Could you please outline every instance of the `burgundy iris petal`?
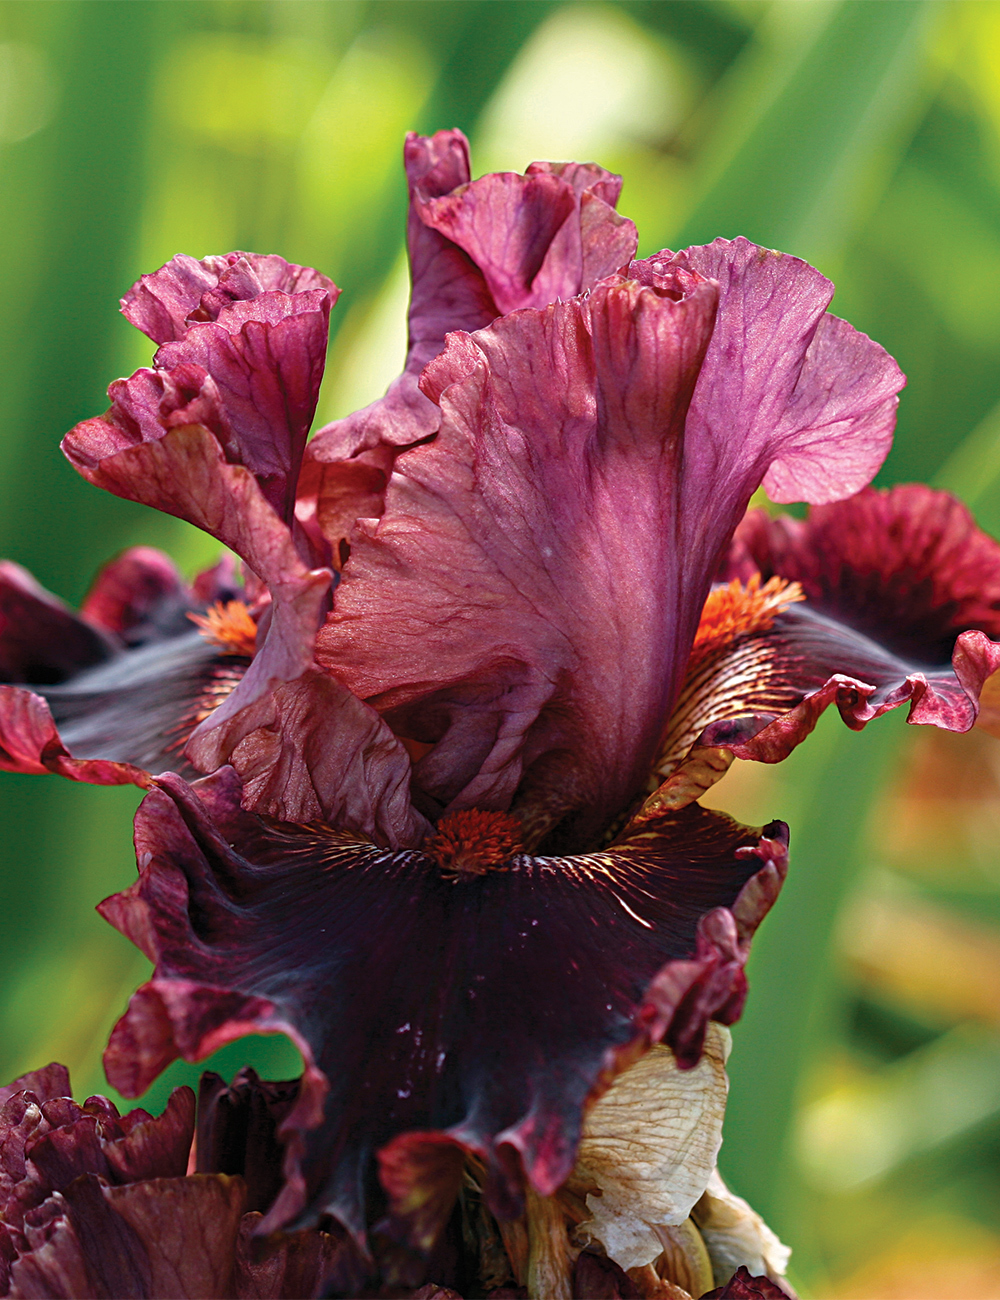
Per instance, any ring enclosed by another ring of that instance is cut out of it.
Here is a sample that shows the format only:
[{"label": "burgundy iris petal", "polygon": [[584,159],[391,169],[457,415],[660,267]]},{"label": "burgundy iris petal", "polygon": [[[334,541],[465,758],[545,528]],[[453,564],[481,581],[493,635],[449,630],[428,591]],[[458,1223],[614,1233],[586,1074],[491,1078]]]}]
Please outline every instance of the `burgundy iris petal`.
[{"label": "burgundy iris petal", "polygon": [[[160,551],[142,546],[131,548],[104,566],[98,574],[82,605],[81,614],[87,621],[113,634],[127,645],[134,646],[178,632],[191,630],[186,615],[193,605],[192,597],[171,559]],[[236,584],[231,581],[224,589],[207,591],[203,598],[205,604],[237,595]]]},{"label": "burgundy iris petal", "polygon": [[182,339],[194,323],[218,319],[221,310],[238,301],[251,301],[268,292],[291,294],[321,290],[335,298],[338,290],[327,277],[312,269],[289,263],[279,256],[235,252],[224,255],[207,257],[199,261],[187,255],[177,255],[155,273],[142,276],[122,299],[121,308],[127,319],[158,344]]},{"label": "burgundy iris petal", "polygon": [[77,616],[60,601],[42,588],[26,570],[5,560],[0,565],[0,682],[38,685],[59,682],[79,671],[106,660],[114,653],[115,643],[97,622]]},{"label": "burgundy iris petal", "polygon": [[702,744],[727,746],[740,757],[778,761],[806,736],[825,707],[835,703],[848,725],[857,728],[887,710],[908,703],[911,721],[965,732],[975,723],[983,684],[1000,666],[1000,610],[1000,545],[979,530],[964,506],[950,495],[919,485],[907,485],[884,491],[868,489],[843,502],[815,508],[807,521],[768,518],[762,511],[749,514],[736,535],[726,576],[757,572],[799,582],[807,598],[776,618],[770,631],[738,639],[702,667],[701,701]]},{"label": "burgundy iris petal", "polygon": [[[247,467],[267,500],[287,523],[290,518],[301,460],[317,399],[325,358],[329,312],[336,295],[329,289],[319,288],[291,294],[273,291],[223,307],[213,321],[190,325],[183,337],[160,347],[151,370],[143,370],[111,386],[112,407],[106,416],[83,422],[67,435],[63,448],[75,467],[91,481],[132,499],[146,499],[154,485],[133,483],[137,466],[150,462],[149,453],[175,429],[199,425],[211,431],[229,463]],[[167,491],[159,507],[177,514],[174,495]],[[145,447],[146,457],[111,461]],[[190,484],[191,495],[204,496],[204,488]]]},{"label": "burgundy iris petal", "polygon": [[191,789],[170,775],[146,800],[136,822],[142,873],[135,887],[101,905],[105,916],[143,947],[156,964],[154,978],[133,1000],[107,1051],[108,1076],[127,1094],[138,1093],[178,1053],[192,1059],[251,1029],[289,1032],[306,1056],[307,1069],[295,1108],[284,1123],[286,1186],[267,1219],[272,1225],[326,1210],[363,1232],[374,1154],[443,1135],[485,1157],[504,1186],[518,1152],[534,1185],[548,1194],[564,1180],[572,1165],[584,1102],[624,1051],[651,1038],[667,1037],[683,1064],[697,1061],[708,1016],[731,1021],[743,1004],[743,966],[750,935],[776,894],[784,869],[783,830],[771,827],[772,840],[697,807],[642,829],[631,839],[599,853],[561,860],[516,856],[486,873],[450,875],[423,852],[390,853],[328,832],[271,826],[239,808],[239,784],[225,770]]},{"label": "burgundy iris petal", "polygon": [[[336,288],[318,272],[254,254],[174,259],[125,296],[124,314],[160,345],[151,367],[111,386],[112,409],[67,434],[66,455],[88,481],[196,524],[243,558],[252,605],[210,606],[225,577],[204,575],[191,593],[155,554],[134,552],[106,570],[78,620],[16,573],[0,589],[0,660],[0,765],[91,780],[152,782],[140,764],[214,772],[191,787],[174,771],[156,779],[136,818],[139,881],[101,909],[156,965],[115,1030],[105,1059],[110,1079],[135,1095],[178,1055],[194,1060],[246,1032],[286,1032],[307,1063],[299,1084],[205,1081],[195,1176],[162,1169],[164,1130],[57,1098],[37,1108],[49,1128],[12,1141],[13,1188],[28,1207],[0,1245],[19,1294],[287,1294],[358,1276],[359,1251],[343,1231],[250,1248],[250,1238],[329,1215],[374,1247],[383,1289],[437,1274],[410,1264],[439,1239],[465,1171],[499,1216],[552,1195],[571,1173],[586,1107],[650,1044],[667,1041],[681,1070],[698,1064],[709,1019],[731,1024],[742,1011],[749,940],[785,878],[785,827],[752,830],[690,803],[643,800],[670,721],[708,743],[779,758],[834,696],[853,725],[910,695],[915,719],[969,725],[982,680],[1000,661],[988,636],[1000,599],[980,577],[990,555],[959,520],[886,525],[901,560],[872,570],[915,615],[880,646],[856,581],[865,547],[844,543],[837,569],[823,521],[864,533],[883,517],[866,496],[802,528],[746,524],[737,560],[806,587],[806,604],[759,603],[757,620],[696,642],[705,597],[748,501],[762,481],[774,499],[837,500],[868,481],[886,455],[902,374],[881,348],[826,312],[833,286],[805,263],[736,239],[634,262],[635,227],[615,212],[620,181],[592,164],[545,164],[471,181],[465,137],[447,131],[406,142],[412,294],[406,368],[383,399],[322,431],[307,450]],[[733,707],[731,653],[758,655],[754,690]],[[585,1262],[580,1282],[621,1290],[628,1280]],[[7,1100],[14,1125],[36,1121],[23,1092]],[[769,1295],[740,1274],[723,1294]],[[204,1218],[204,1249],[189,1258],[183,1243]]]},{"label": "burgundy iris petal", "polygon": [[810,607],[866,636],[902,658],[929,665],[948,665],[957,635],[974,628],[1000,640],[1000,544],[977,527],[968,509],[950,494],[919,484],[906,484],[886,490],[866,489],[848,500],[811,510],[807,521],[783,517],[768,519],[764,512],[752,511],[738,529],[732,550],[736,565],[746,556],[765,578],[775,574],[799,581]]},{"label": "burgundy iris petal", "polygon": [[227,564],[196,578],[197,593],[186,586],[166,554],[139,546],[123,553],[100,570],[78,616],[70,611],[14,565],[1,566],[0,668],[6,680],[32,689],[0,685],[0,768],[33,773],[55,772],[71,779],[104,784],[147,783],[147,772],[169,769],[193,775],[195,771],[183,756],[184,743],[200,719],[213,710],[240,682],[252,654],[252,647],[216,645],[193,628],[190,615],[201,615],[208,604],[232,602],[245,594]]},{"label": "burgundy iris petal", "polygon": [[788,1300],[788,1292],[767,1277],[752,1277],[744,1266],[740,1266],[733,1278],[723,1286],[715,1289],[703,1296],[700,1300]]},{"label": "burgundy iris petal", "polygon": [[638,239],[633,224],[613,211],[621,186],[621,179],[593,165],[533,163],[524,176],[511,173],[485,176],[471,183],[468,142],[460,131],[440,131],[428,138],[410,134],[403,153],[411,197],[407,233],[412,285],[407,356],[403,373],[377,402],[322,429],[310,445],[300,491],[306,511],[316,510],[323,532],[332,540],[347,536],[355,518],[380,514],[386,481],[398,449],[434,434],[441,418],[436,405],[417,386],[420,371],[443,349],[446,335],[454,330],[475,331],[513,308],[537,307],[581,293],[629,262]]},{"label": "burgundy iris petal", "polygon": [[[207,320],[188,324],[181,336],[159,348],[153,366],[111,386],[112,407],[105,417],[81,423],[63,440],[67,457],[88,480],[119,495],[148,504],[196,524],[238,553],[269,589],[273,607],[266,613],[264,645],[236,692],[213,714],[212,725],[218,727],[239,708],[251,704],[280,682],[294,680],[310,667],[312,638],[329,596],[330,570],[311,567],[318,558],[308,536],[293,521],[294,500],[305,442],[316,403],[325,358],[329,311],[337,292],[326,278],[281,263],[266,280],[283,287],[248,286],[249,273],[238,258],[218,281],[240,274],[231,294],[213,299]],[[176,285],[176,268],[157,273],[159,287]],[[212,767],[212,739],[196,761]],[[135,302],[150,305],[141,293]]]},{"label": "burgundy iris petal", "polygon": [[442,427],[435,442],[398,460],[381,522],[357,530],[331,619],[319,635],[318,661],[388,716],[397,732],[435,745],[416,767],[416,785],[441,806],[506,808],[519,785],[536,801],[538,836],[572,811],[574,845],[586,845],[643,785],[669,703],[685,630],[679,559],[673,541],[678,519],[677,477],[686,407],[712,326],[715,298],[712,286],[699,282],[681,299],[633,283],[597,288],[590,297],[505,318],[474,336],[455,336],[421,382],[442,404]]},{"label": "burgundy iris petal", "polygon": [[[893,359],[876,343],[826,311],[835,286],[801,259],[756,246],[742,237],[689,248],[672,256],[667,250],[632,266],[629,272],[648,284],[683,267],[719,283],[719,317],[688,416],[687,473],[712,488],[711,509],[717,513],[738,502],[730,487],[736,469],[754,464],[770,497],[777,501],[833,502],[866,485],[882,463],[890,447],[899,391],[906,380]],[[699,540],[693,529],[683,540],[693,547]]]},{"label": "burgundy iris petal", "polygon": [[70,1098],[66,1068],[51,1064],[0,1089],[0,1295],[41,1300],[118,1300],[122,1297],[187,1300],[231,1296],[238,1300],[297,1300],[333,1289],[357,1294],[366,1272],[345,1233],[312,1232],[260,1241],[253,1236],[261,1215],[246,1211],[247,1189],[242,1178],[199,1174],[186,1177],[194,1126],[194,1097],[189,1088],[176,1089],[159,1118],[139,1109],[122,1116],[108,1099],[97,1095],[79,1105]]}]

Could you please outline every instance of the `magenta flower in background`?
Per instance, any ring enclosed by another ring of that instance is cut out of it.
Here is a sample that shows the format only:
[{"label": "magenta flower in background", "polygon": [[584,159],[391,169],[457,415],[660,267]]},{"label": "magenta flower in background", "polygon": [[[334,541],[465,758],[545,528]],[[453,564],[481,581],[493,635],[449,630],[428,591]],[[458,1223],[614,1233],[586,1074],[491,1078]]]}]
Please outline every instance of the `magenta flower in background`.
[{"label": "magenta flower in background", "polygon": [[[111,386],[111,410],[66,435],[66,455],[91,483],[196,523],[242,558],[242,580],[222,566],[186,587],[163,556],[132,551],[104,570],[78,619],[12,568],[0,593],[0,761],[8,768],[151,786],[135,820],[140,879],[100,909],[156,966],[112,1035],[105,1067],[120,1092],[137,1097],[177,1055],[194,1061],[248,1031],[286,1032],[306,1059],[300,1083],[206,1082],[194,1166],[204,1179],[243,1178],[233,1203],[262,1215],[258,1232],[305,1232],[315,1294],[411,1294],[428,1280],[469,1294],[620,1295],[783,1295],[787,1250],[714,1173],[724,1099],[725,1030],[742,1011],[748,943],[785,877],[787,834],[781,822],[749,829],[694,802],[736,756],[779,761],[834,702],[852,727],[906,701],[913,720],[967,731],[1000,653],[1000,550],[951,498],[922,489],[867,490],[889,447],[902,375],[884,350],[826,311],[833,286],[804,262],[736,239],[635,261],[635,227],[615,212],[619,181],[593,165],[546,164],[470,182],[465,137],[447,131],[406,143],[412,293],[406,369],[382,399],[306,440],[318,397],[334,285],[277,257],[175,258],[125,296],[123,311],[160,346],[151,367]],[[743,514],[761,483],[773,501],[814,503],[808,523]],[[640,1188],[619,1154],[632,1123],[660,1173]],[[15,1272],[37,1244],[11,1237]]]}]

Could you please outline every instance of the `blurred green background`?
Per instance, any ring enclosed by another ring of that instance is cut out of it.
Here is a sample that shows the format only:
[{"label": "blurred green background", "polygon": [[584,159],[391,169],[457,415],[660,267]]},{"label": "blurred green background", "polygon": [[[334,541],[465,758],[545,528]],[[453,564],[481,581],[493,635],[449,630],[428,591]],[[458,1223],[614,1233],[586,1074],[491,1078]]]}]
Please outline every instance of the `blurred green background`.
[{"label": "blurred green background", "polygon": [[[1000,529],[1000,5],[990,0],[627,0],[565,4],[552,0],[6,0],[0,7],[0,419],[0,550],[75,604],[103,559],[139,541],[166,547],[188,571],[213,559],[214,545],[189,528],[91,489],[61,460],[57,440],[75,421],[104,409],[107,382],[149,361],[150,345],[116,314],[117,299],[137,276],[176,254],[255,249],[320,267],[342,285],[320,415],[324,421],[373,399],[398,370],[404,341],[402,132],[460,126],[472,137],[475,170],[522,169],[533,157],[594,159],[625,174],[622,210],[639,224],[642,252],[740,234],[807,258],[838,282],[835,310],[891,349],[909,375],[895,446],[880,480],[929,479],[962,493],[992,532]],[[714,802],[752,823],[779,816],[792,823],[793,869],[785,894],[755,944],[747,1016],[736,1029],[723,1172],[794,1248],[793,1276],[805,1296],[868,1300],[1000,1297],[1000,748],[989,737],[932,737],[892,716],[857,736],[827,718],[812,740],[777,770],[740,764],[718,789]],[[134,877],[128,834],[136,792],[9,776],[0,781],[0,1075],[5,1079],[56,1057],[70,1064],[78,1095],[105,1089],[99,1058],[109,1030],[146,963],[93,913],[93,904]],[[217,1067],[229,1072],[249,1057],[274,1076],[297,1068],[283,1039],[230,1046]],[[199,1069],[175,1065],[151,1093],[151,1105]]]}]

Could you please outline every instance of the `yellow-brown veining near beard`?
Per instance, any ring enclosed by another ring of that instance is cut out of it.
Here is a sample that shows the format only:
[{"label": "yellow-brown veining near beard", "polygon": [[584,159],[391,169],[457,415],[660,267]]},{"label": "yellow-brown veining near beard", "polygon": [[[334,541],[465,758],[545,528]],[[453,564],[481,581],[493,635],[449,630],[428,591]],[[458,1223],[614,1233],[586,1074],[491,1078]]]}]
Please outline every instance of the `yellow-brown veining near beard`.
[{"label": "yellow-brown veining near beard", "polygon": [[[799,583],[775,577],[763,583],[755,573],[744,586],[738,579],[709,593],[702,614],[682,689],[649,782],[649,790],[655,790],[688,754],[700,734],[713,722],[749,712],[768,711],[782,712],[796,702],[799,694],[789,689],[775,660],[767,633],[771,631],[776,617],[806,598]],[[713,767],[718,765],[719,755],[706,749],[702,755]],[[699,774],[695,785],[713,784],[708,771]]]},{"label": "yellow-brown veining near beard", "polygon": [[213,712],[232,692],[242,679],[249,664],[249,658],[243,654],[237,658],[235,651],[231,660],[222,659],[211,665],[197,695],[191,702],[178,722],[167,734],[175,737],[165,748],[166,753],[182,752],[193,730]]}]

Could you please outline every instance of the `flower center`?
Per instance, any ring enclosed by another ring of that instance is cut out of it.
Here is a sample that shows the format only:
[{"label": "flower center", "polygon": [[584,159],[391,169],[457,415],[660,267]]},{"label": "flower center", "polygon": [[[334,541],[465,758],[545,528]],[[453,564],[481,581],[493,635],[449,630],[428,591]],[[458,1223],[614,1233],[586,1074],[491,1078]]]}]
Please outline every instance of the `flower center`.
[{"label": "flower center", "polygon": [[436,862],[446,876],[457,878],[473,875],[481,875],[493,869],[501,868],[511,857],[523,850],[522,826],[518,818],[510,813],[478,810],[465,810],[447,814],[438,821],[435,834],[424,843],[421,850]]},{"label": "flower center", "polygon": [[800,583],[775,576],[762,584],[759,574],[754,574],[744,587],[738,579],[709,593],[704,606],[694,642],[693,653],[697,655],[741,635],[769,630],[775,617],[786,610],[791,604],[806,600]]},{"label": "flower center", "polygon": [[257,626],[244,602],[239,600],[233,600],[226,602],[217,602],[208,608],[204,615],[189,613],[188,618],[196,624],[203,637],[227,654],[253,657],[256,647]]}]

